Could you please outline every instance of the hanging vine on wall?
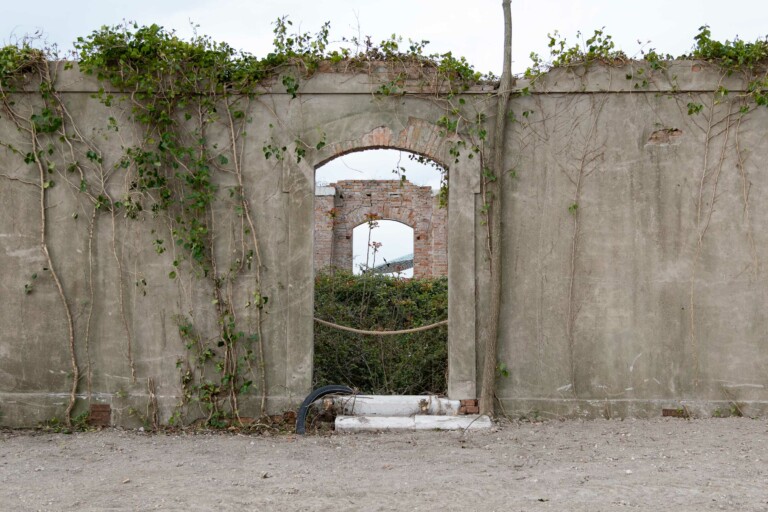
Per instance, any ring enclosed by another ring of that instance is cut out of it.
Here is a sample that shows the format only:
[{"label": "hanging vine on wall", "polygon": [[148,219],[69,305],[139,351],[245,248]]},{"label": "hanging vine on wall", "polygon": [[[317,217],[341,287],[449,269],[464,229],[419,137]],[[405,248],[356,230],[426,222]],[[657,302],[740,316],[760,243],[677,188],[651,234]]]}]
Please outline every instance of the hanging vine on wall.
[{"label": "hanging vine on wall", "polygon": [[[251,390],[256,365],[261,396],[260,411],[266,413],[267,387],[264,354],[262,278],[261,247],[244,186],[241,156],[245,126],[250,120],[247,114],[253,88],[287,60],[286,54],[274,55],[262,60],[239,54],[230,47],[200,36],[186,43],[158,26],[142,27],[134,26],[135,32],[122,27],[105,28],[77,42],[81,71],[95,75],[113,90],[131,94],[120,99],[129,102],[133,120],[145,127],[141,142],[126,151],[120,165],[135,172],[126,200],[136,212],[147,210],[166,220],[174,245],[181,248],[187,267],[212,284],[212,304],[217,316],[218,333],[214,336],[189,338],[195,329],[188,319],[178,317],[179,334],[192,354],[186,367],[181,361],[183,397],[173,421],[181,420],[181,409],[191,402],[198,402],[211,426],[221,426],[229,419],[239,419],[238,396]],[[243,219],[239,255],[232,261],[218,262],[214,248],[214,204],[221,195],[214,177],[217,172],[233,173],[237,183],[226,198],[234,212]],[[234,283],[246,273],[253,276],[252,293],[256,298],[255,319],[250,326],[240,326],[234,296]],[[218,122],[229,134],[227,143],[220,146],[209,141],[209,130]],[[98,97],[108,106],[116,100],[112,92],[101,89]],[[176,258],[168,275],[173,280],[184,263]],[[157,245],[164,248],[164,240],[158,239]],[[311,62],[311,56],[301,62]]]},{"label": "hanging vine on wall", "polygon": [[[102,85],[95,96],[108,108],[128,109],[128,119],[141,130],[116,161],[106,162],[96,141],[84,136],[55,90],[56,79],[49,70],[57,68],[50,54],[27,45],[3,48],[0,54],[0,83],[5,108],[14,115],[13,120],[29,134],[29,148],[3,144],[30,165],[39,166],[43,241],[46,233],[45,196],[57,181],[51,174],[58,174],[91,205],[88,250],[99,218],[106,215],[113,228],[113,250],[120,277],[119,301],[127,338],[126,354],[134,381],[137,371],[133,361],[132,334],[125,310],[122,260],[115,242],[116,219],[120,216],[152,226],[153,249],[158,255],[170,251],[175,255],[167,276],[175,281],[185,269],[210,283],[218,333],[205,333],[190,317],[178,315],[175,320],[190,356],[179,361],[183,398],[172,420],[182,422],[185,409],[198,403],[210,425],[222,425],[239,417],[238,397],[257,388],[261,395],[261,412],[265,412],[267,391],[262,324],[268,297],[263,295],[261,249],[242,170],[242,152],[251,101],[278,83],[295,98],[303,80],[312,75],[324,61],[357,72],[370,72],[370,62],[387,62],[391,68],[422,69],[416,73],[432,96],[455,95],[482,78],[466,61],[450,55],[424,55],[425,42],[409,43],[408,50],[401,50],[402,39],[393,36],[379,45],[350,39],[355,49],[328,50],[328,23],[316,34],[289,34],[290,20],[281,17],[275,24],[274,52],[261,59],[197,35],[188,42],[156,25],[127,24],[102,28],[75,42],[79,70],[97,78]],[[214,214],[223,205],[242,219],[238,255],[230,261],[219,261],[215,248]],[[66,290],[59,284],[60,297],[69,317],[72,387],[65,420],[70,423],[82,378],[76,352],[78,331],[70,314]],[[264,143],[264,158],[292,152],[299,163],[308,151],[323,149],[326,135],[318,133],[318,141],[306,142],[297,136],[291,148],[277,143]],[[42,107],[26,115],[13,103],[12,94],[30,85],[31,74],[38,81]],[[92,375],[88,338],[93,305],[86,314],[85,341],[87,389],[90,393]],[[235,303],[235,285],[251,277],[251,299],[244,305]],[[127,187],[115,197],[110,178],[127,176]],[[236,186],[220,191],[219,172],[235,177]],[[121,138],[119,121],[110,115],[104,130]],[[227,142],[215,141],[211,131],[224,127]],[[241,309],[256,311],[253,323],[243,317]],[[90,295],[93,303],[92,259],[89,255]],[[139,278],[136,283],[146,295],[146,278]],[[460,128],[447,125],[446,136]],[[382,87],[379,97],[394,92]],[[166,235],[154,227],[164,223]],[[28,283],[24,293],[31,294],[32,286]],[[54,274],[55,262],[51,259],[50,270]]]}]

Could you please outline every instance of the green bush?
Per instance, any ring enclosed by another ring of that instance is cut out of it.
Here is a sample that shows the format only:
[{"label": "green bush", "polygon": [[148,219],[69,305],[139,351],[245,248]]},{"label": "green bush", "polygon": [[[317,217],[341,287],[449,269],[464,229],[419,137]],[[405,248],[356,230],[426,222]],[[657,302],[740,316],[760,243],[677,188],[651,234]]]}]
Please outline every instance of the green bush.
[{"label": "green bush", "polygon": [[[358,335],[315,323],[314,385],[344,384],[365,393],[380,394],[414,394],[429,393],[444,394],[446,390],[447,350],[447,325],[421,332],[392,336]],[[380,275],[354,275],[350,272],[337,270],[332,274],[320,274],[315,279],[315,317],[361,330],[402,330],[435,323],[447,318],[447,278],[421,279],[401,279]]]}]

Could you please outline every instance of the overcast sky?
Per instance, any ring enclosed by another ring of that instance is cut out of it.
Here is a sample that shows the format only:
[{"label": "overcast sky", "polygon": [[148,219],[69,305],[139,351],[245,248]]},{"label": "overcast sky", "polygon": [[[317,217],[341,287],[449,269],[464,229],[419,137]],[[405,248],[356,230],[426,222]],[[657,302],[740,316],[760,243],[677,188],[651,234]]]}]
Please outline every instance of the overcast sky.
[{"label": "overcast sky", "polygon": [[[38,0],[34,1],[0,0],[0,38],[4,43],[42,29],[50,41],[67,48],[77,36],[86,35],[104,24],[115,24],[126,18],[144,24],[157,23],[185,35],[191,34],[190,21],[200,25],[199,32],[259,56],[269,53],[272,42],[272,23],[279,16],[287,15],[304,31],[315,32],[325,20],[331,22],[333,39],[368,34],[377,42],[394,33],[416,40],[429,39],[432,51],[465,56],[479,71],[501,71],[503,25],[500,0],[302,0]],[[768,35],[768,2],[761,0],[730,1],[698,0],[647,0],[632,2],[621,0],[513,0],[513,71],[521,72],[528,66],[531,50],[547,56],[547,33],[557,30],[571,40],[578,29],[587,34],[604,26],[621,48],[631,56],[638,52],[638,39],[666,52],[678,55],[689,51],[700,25],[710,24],[714,38],[731,39],[737,35],[743,39],[752,40]]]},{"label": "overcast sky", "polygon": [[[156,23],[187,37],[192,34],[191,23],[199,25],[198,32],[259,56],[265,56],[272,48],[274,19],[287,15],[301,31],[316,32],[325,21],[331,21],[331,40],[370,35],[376,43],[395,33],[406,39],[431,41],[426,51],[464,56],[478,71],[500,73],[502,62],[503,19],[500,0],[214,0],[38,0],[34,1],[0,0],[0,41],[11,44],[26,35],[41,31],[48,41],[69,50],[77,36],[86,36],[103,25],[113,25],[129,19],[144,24]],[[557,30],[572,43],[578,30],[588,35],[602,27],[629,56],[639,55],[640,46],[676,55],[689,52],[700,26],[710,24],[713,38],[722,40],[737,37],[750,41],[768,36],[768,0],[723,1],[707,0],[648,0],[629,2],[622,0],[513,0],[513,73],[521,73],[530,65],[529,54],[536,51],[544,58],[548,57],[547,34]],[[391,150],[383,157],[361,152],[338,159],[319,171],[318,180],[328,182],[343,178],[367,178],[388,179],[399,159],[414,169],[407,176],[416,184],[437,186],[439,178],[435,171],[423,172]],[[388,234],[380,228],[376,236],[397,254],[413,250],[393,240],[402,239],[403,231]],[[365,241],[356,252],[364,251]]]}]

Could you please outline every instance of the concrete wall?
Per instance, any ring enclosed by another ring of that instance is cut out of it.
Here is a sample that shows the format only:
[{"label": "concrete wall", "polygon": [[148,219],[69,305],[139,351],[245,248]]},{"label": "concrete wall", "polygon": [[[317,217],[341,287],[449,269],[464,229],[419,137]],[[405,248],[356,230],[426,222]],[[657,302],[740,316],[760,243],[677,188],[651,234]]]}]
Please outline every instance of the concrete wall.
[{"label": "concrete wall", "polygon": [[[508,135],[503,193],[503,293],[500,356],[511,376],[499,379],[498,397],[508,414],[638,416],[659,414],[661,407],[687,407],[697,414],[728,412],[735,406],[746,414],[762,414],[768,401],[768,355],[765,272],[768,245],[766,201],[768,194],[768,109],[760,107],[741,116],[743,82],[696,63],[678,62],[665,72],[645,73],[648,85],[632,78],[642,63],[554,72],[538,81],[531,95],[514,98],[511,107],[518,120]],[[366,73],[320,73],[301,86],[298,98],[269,88],[248,105],[248,137],[242,152],[245,185],[263,252],[262,294],[270,297],[264,328],[269,407],[274,412],[300,403],[312,384],[314,169],[338,155],[367,148],[398,148],[427,156],[448,168],[450,187],[447,231],[449,268],[449,397],[475,398],[483,348],[474,341],[486,315],[488,280],[480,159],[448,152],[456,137],[443,137],[435,123],[446,111],[419,79],[408,83],[405,96],[379,97],[370,93],[390,75],[386,67]],[[216,330],[211,285],[187,270],[170,280],[176,248],[157,255],[154,239],[172,240],[166,225],[146,213],[141,221],[94,212],[79,189],[80,177],[58,166],[49,173],[56,185],[46,190],[46,239],[73,317],[75,346],[82,377],[78,387],[81,411],[87,399],[112,405],[112,424],[137,424],[131,410],[146,411],[151,397],[158,399],[160,421],[167,422],[181,396],[177,362],[188,357],[178,333],[179,318],[191,319],[202,329]],[[0,276],[5,298],[0,317],[0,424],[29,425],[63,414],[72,378],[66,315],[41,246],[40,188],[37,173],[6,145],[28,152],[24,136],[3,115],[0,124],[0,260]],[[99,86],[76,71],[60,71],[58,88],[81,133],[87,135],[104,159],[88,177],[97,195],[99,183],[115,197],[124,197],[129,186],[117,165],[123,150],[138,140],[124,102],[107,109],[90,96]],[[218,229],[215,250],[224,262],[238,245],[238,216],[226,199],[237,183],[231,171],[216,175],[222,202],[215,213]],[[326,146],[302,159],[264,160],[262,146],[270,141],[290,148],[297,139],[313,142],[325,135]],[[254,291],[248,274],[228,291],[236,304],[245,304]],[[487,91],[481,87],[466,92],[467,103],[494,113]],[[41,107],[35,94],[18,94],[14,99],[26,118]],[[258,388],[241,397],[241,414],[257,412]],[[211,143],[227,144],[225,126],[211,126]],[[245,323],[253,320],[253,309],[240,308],[237,313]],[[52,140],[53,152],[61,158],[68,148]],[[704,105],[700,114],[688,115],[688,103]],[[135,380],[126,357],[130,343],[135,369]],[[731,92],[723,97],[713,94],[721,84]],[[116,118],[120,132],[109,129],[108,118]]]},{"label": "concrete wall", "polygon": [[315,199],[315,271],[331,267],[353,270],[353,232],[356,227],[367,222],[368,216],[376,216],[382,220],[397,221],[413,229],[413,245],[414,251],[413,274],[414,278],[447,276],[447,208],[440,208],[439,199],[428,186],[417,186],[407,181],[395,180],[343,180],[325,187],[319,187]]},{"label": "concrete wall", "polygon": [[[130,122],[130,102],[116,91],[112,107],[106,107],[93,97],[100,84],[59,64],[57,87],[79,134],[88,144],[76,144],[73,155],[67,144],[51,136],[49,159],[60,163],[46,176],[38,176],[36,166],[25,163],[22,155],[33,150],[29,138],[3,115],[0,121],[0,244],[0,276],[6,300],[0,311],[0,424],[13,426],[30,425],[64,415],[73,378],[67,312],[72,317],[74,346],[79,372],[77,414],[86,410],[89,402],[111,405],[111,424],[139,425],[156,400],[160,422],[168,422],[182,398],[181,376],[191,356],[179,334],[179,324],[188,322],[207,337],[218,335],[216,301],[210,279],[185,262],[167,223],[145,210],[137,221],[105,209],[94,213],[93,202],[103,193],[125,202],[131,193],[131,174],[119,165],[124,150],[139,142],[138,128]],[[300,95],[295,99],[279,84],[248,103],[243,117],[251,122],[238,159],[243,168],[244,192],[251,209],[262,258],[262,284],[257,291],[252,268],[226,286],[227,300],[235,304],[238,321],[252,331],[258,315],[249,304],[255,292],[270,298],[262,323],[269,411],[278,412],[297,406],[311,389],[313,351],[313,292],[314,170],[328,160],[351,151],[376,148],[396,148],[424,155],[438,162],[448,162],[448,141],[434,124],[442,109],[420,97],[378,98],[370,94],[382,80],[391,80],[386,69],[368,74],[322,73],[302,85]],[[454,277],[451,322],[460,322],[450,329],[458,336],[449,358],[451,394],[462,397],[475,396],[474,321],[474,258],[471,245],[456,250],[464,269]],[[215,177],[220,197],[212,217],[216,225],[215,252],[222,276],[230,264],[236,264],[244,234],[242,213],[233,200],[240,188],[230,160]],[[466,213],[450,219],[463,233],[474,233],[474,183],[479,173],[476,161],[452,164],[457,183],[451,206]],[[26,120],[44,108],[34,85],[11,98],[20,119]],[[65,309],[41,245],[41,180],[56,184],[45,189],[45,238],[68,305]],[[239,399],[240,415],[253,416],[259,413],[260,381],[255,375],[253,388]],[[207,144],[226,149],[229,140],[224,119],[207,127]],[[308,150],[301,162],[293,156],[296,139],[314,143],[322,138],[328,141],[323,150]],[[285,160],[265,159],[263,149],[266,144],[288,147]],[[188,422],[208,413],[193,403],[188,408]],[[85,175],[67,171],[66,161],[81,161]],[[98,152],[98,160],[89,157],[86,149]],[[79,189],[83,177],[88,181],[85,192]],[[158,250],[158,239],[163,240],[164,252]]]},{"label": "concrete wall", "polygon": [[[511,377],[500,380],[499,394],[508,412],[574,415],[626,416],[659,415],[662,407],[688,407],[693,414],[727,414],[732,409],[748,414],[764,414],[768,396],[768,323],[766,319],[766,260],[768,253],[766,195],[768,191],[768,110],[742,100],[743,82],[699,63],[676,62],[665,72],[637,75],[642,62],[619,68],[596,67],[585,74],[557,71],[537,85],[538,94],[514,100],[513,108],[521,122],[515,125],[507,156],[518,177],[505,181],[503,318],[500,360],[510,367]],[[629,75],[650,77],[647,88]],[[702,105],[701,113],[689,113],[689,105]],[[730,91],[727,95],[712,94],[720,86]]]}]

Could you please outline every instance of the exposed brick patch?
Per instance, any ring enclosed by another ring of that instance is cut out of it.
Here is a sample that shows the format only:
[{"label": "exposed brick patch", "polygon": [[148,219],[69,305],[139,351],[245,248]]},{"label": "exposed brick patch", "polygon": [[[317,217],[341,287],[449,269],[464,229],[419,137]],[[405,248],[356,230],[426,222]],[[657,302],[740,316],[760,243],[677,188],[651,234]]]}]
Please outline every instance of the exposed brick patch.
[{"label": "exposed brick patch", "polygon": [[663,129],[652,132],[646,144],[651,145],[657,145],[664,146],[672,144],[679,144],[683,134],[682,130],[675,128],[665,128]]},{"label": "exposed brick patch", "polygon": [[679,408],[675,409],[662,408],[662,416],[666,417],[670,417],[689,418],[690,416],[688,409],[684,407]]},{"label": "exposed brick patch", "polygon": [[477,399],[464,399],[460,401],[459,414],[463,415],[466,414],[479,414],[479,407]]},{"label": "exposed brick patch", "polygon": [[391,129],[381,126],[383,127],[378,127],[362,137],[362,142],[364,146],[377,147],[388,147],[392,145],[392,133]]},{"label": "exposed brick patch", "polygon": [[89,409],[88,424],[95,426],[100,426],[105,427],[111,425],[111,408],[110,404],[103,404],[91,403]]}]

